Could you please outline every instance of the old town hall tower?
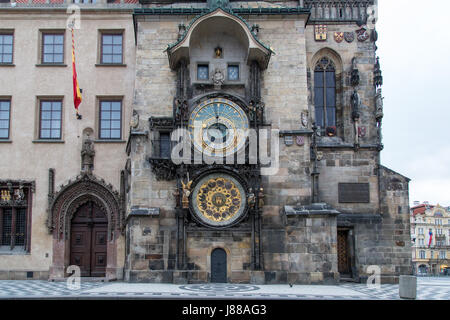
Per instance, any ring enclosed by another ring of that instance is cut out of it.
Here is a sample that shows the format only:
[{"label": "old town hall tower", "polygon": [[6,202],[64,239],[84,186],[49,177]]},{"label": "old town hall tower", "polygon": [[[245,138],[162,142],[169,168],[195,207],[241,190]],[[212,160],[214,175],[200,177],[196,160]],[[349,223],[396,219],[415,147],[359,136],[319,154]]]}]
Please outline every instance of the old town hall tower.
[{"label": "old town hall tower", "polygon": [[128,145],[125,278],[130,281],[176,282],[329,283],[345,278],[364,279],[369,265],[379,265],[384,280],[394,282],[399,274],[410,273],[410,255],[408,245],[408,179],[380,165],[382,109],[382,79],[379,61],[376,56],[377,33],[374,26],[376,6],[372,1],[251,1],[209,1],[205,2],[143,1],[143,7],[134,11],[136,46],[136,71],[132,126]]}]

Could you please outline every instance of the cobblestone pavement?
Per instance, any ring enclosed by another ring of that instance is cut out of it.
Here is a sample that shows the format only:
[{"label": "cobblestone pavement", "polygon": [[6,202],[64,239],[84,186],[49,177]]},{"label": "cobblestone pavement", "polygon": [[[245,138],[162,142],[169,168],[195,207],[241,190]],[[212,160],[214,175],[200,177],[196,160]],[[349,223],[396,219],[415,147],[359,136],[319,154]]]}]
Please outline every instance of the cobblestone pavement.
[{"label": "cobblestone pavement", "polygon": [[[370,289],[366,285],[348,283],[332,286],[295,285],[291,287],[287,285],[256,285],[234,284],[189,284],[185,285],[165,284],[144,284],[117,282],[104,283],[100,282],[82,282],[80,289],[70,290],[65,282],[52,282],[36,280],[21,281],[17,280],[0,281],[0,299],[31,298],[43,299],[47,298],[94,299],[104,298],[151,299],[262,299],[299,300],[390,300],[399,299],[398,290],[398,285],[382,285],[380,289]],[[450,278],[419,278],[417,291],[419,300],[450,300]]]}]

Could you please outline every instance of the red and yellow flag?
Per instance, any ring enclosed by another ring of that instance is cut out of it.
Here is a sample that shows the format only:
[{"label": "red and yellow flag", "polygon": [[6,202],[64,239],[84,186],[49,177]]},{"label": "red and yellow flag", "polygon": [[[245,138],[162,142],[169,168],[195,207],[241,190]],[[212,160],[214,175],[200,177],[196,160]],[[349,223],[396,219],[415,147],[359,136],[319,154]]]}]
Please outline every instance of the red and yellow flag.
[{"label": "red and yellow flag", "polygon": [[73,84],[74,102],[74,106],[76,110],[77,116],[78,114],[78,108],[81,102],[82,102],[82,98],[81,93],[78,82],[75,61],[75,50],[74,35],[74,31],[72,27],[72,57],[73,77]]}]

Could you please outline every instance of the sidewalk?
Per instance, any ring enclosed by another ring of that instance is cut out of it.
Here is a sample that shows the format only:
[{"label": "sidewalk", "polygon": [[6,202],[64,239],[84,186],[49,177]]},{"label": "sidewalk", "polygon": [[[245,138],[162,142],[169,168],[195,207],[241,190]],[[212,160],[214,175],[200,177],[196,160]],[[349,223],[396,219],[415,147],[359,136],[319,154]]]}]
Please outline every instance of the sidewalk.
[{"label": "sidewalk", "polygon": [[[194,299],[224,299],[228,300],[243,299],[297,300],[399,300],[398,285],[382,285],[380,289],[369,288],[363,284],[346,283],[334,286],[292,285],[262,285],[240,284],[189,284],[185,285],[165,284],[152,284],[113,282],[108,283],[98,282],[82,282],[79,290],[71,290],[65,282],[52,282],[36,280],[23,281],[17,280],[0,281],[0,299],[89,299]],[[450,300],[450,281],[439,281],[418,279],[418,299],[427,300]]]}]

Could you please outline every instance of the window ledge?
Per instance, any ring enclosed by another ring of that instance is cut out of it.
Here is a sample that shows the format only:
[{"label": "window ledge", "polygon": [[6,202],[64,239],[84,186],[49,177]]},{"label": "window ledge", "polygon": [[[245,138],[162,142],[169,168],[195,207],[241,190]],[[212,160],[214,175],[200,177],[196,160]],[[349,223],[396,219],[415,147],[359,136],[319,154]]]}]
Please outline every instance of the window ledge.
[{"label": "window ledge", "polygon": [[3,245],[1,248],[0,246],[0,255],[30,255],[30,253],[26,251],[22,248],[18,249],[19,248],[14,248],[12,251],[8,246],[6,249]]},{"label": "window ledge", "polygon": [[0,67],[15,67],[15,64],[9,63],[0,63]]},{"label": "window ledge", "polygon": [[122,140],[116,139],[118,140],[110,139],[98,139],[93,142],[98,143],[125,143],[128,141]]},{"label": "window ledge", "polygon": [[38,140],[34,140],[31,142],[36,143],[65,143],[65,141],[64,140],[60,140],[56,139],[55,140],[47,139],[40,139]]},{"label": "window ledge", "polygon": [[126,67],[127,65],[128,64],[116,63],[98,63],[94,65],[97,67]]},{"label": "window ledge", "polygon": [[0,143],[12,143],[12,140],[6,139],[0,139]]},{"label": "window ledge", "polygon": [[58,63],[52,64],[48,63],[50,64],[36,64],[36,67],[67,67],[67,64],[60,64]]}]

